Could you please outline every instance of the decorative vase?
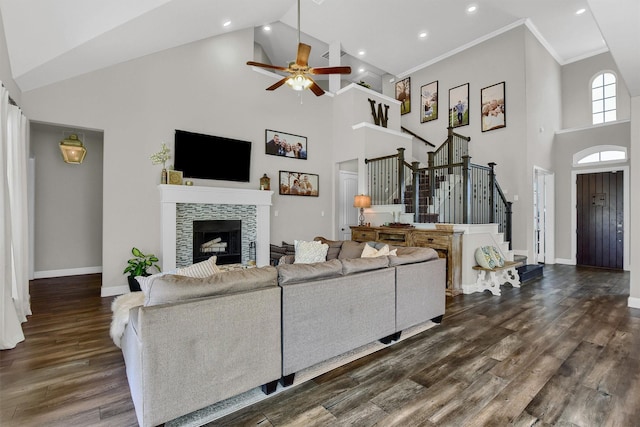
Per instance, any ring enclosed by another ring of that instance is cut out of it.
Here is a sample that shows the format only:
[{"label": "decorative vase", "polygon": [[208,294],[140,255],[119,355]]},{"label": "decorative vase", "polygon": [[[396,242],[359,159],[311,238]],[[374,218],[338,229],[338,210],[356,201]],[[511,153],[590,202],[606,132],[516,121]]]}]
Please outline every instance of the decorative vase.
[{"label": "decorative vase", "polygon": [[163,168],[161,174],[161,184],[167,184],[168,180],[168,174],[166,168]]}]

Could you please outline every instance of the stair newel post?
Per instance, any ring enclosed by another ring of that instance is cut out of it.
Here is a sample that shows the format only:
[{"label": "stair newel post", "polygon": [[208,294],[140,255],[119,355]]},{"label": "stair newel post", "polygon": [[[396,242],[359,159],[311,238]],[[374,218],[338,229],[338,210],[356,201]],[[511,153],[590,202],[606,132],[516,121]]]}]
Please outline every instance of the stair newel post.
[{"label": "stair newel post", "polygon": [[471,191],[470,168],[470,162],[471,156],[466,155],[462,156],[463,164],[462,170],[463,180],[463,198],[462,202],[463,206],[463,224],[469,224],[469,220],[472,218],[471,211],[472,206],[471,199],[472,191]]},{"label": "stair newel post", "polygon": [[[447,147],[447,164],[451,165],[452,164],[454,163],[454,155],[453,132],[453,127],[449,126],[448,128]],[[447,174],[454,174],[453,170],[450,166]]]},{"label": "stair newel post", "polygon": [[413,161],[412,164],[413,195],[414,217],[414,222],[420,222],[419,219],[419,197],[421,189],[420,186],[419,161]]},{"label": "stair newel post", "polygon": [[435,184],[435,170],[434,166],[435,162],[435,152],[431,151],[427,153],[428,155],[428,167],[427,171],[428,175],[428,198],[429,196],[428,204],[430,204],[433,199],[436,185]]},{"label": "stair newel post", "polygon": [[506,210],[505,214],[506,214],[505,222],[506,227],[505,234],[506,238],[509,243],[509,248],[511,251],[512,247],[512,206],[513,202],[507,202],[506,205]]},{"label": "stair newel post", "polygon": [[489,209],[490,207],[489,216],[489,222],[494,224],[495,220],[495,214],[497,209],[495,199],[495,193],[496,189],[495,182],[496,184],[495,172],[494,168],[497,164],[494,162],[487,163],[490,167],[489,176]]},{"label": "stair newel post", "polygon": [[[404,155],[405,148],[400,147],[396,150],[398,150],[398,168],[397,172],[398,174],[398,190],[397,194],[399,198],[398,204],[403,204],[404,202]],[[395,204],[395,199],[394,202]]]}]

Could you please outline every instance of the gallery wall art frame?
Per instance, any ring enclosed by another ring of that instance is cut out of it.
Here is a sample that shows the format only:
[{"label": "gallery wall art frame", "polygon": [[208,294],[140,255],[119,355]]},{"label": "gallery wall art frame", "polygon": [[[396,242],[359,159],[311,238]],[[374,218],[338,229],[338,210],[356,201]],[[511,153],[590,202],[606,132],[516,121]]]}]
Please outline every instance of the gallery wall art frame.
[{"label": "gallery wall art frame", "polygon": [[437,80],[421,87],[421,123],[423,123],[435,120],[438,118],[438,82]]},{"label": "gallery wall art frame", "polygon": [[269,129],[265,129],[265,154],[305,160],[307,159],[307,137]]},{"label": "gallery wall art frame", "polygon": [[302,196],[319,197],[319,175],[310,173],[286,171],[279,171],[279,194],[282,195]]},{"label": "gallery wall art frame", "polygon": [[453,128],[469,125],[469,83],[466,83],[449,89],[449,126]]},{"label": "gallery wall art frame", "polygon": [[403,115],[411,112],[411,86],[410,77],[397,81],[395,85],[395,99],[401,102],[401,115]]},{"label": "gallery wall art frame", "polygon": [[481,89],[481,106],[482,118],[481,122],[482,132],[489,131],[506,127],[506,119],[505,88],[506,84],[504,81]]}]

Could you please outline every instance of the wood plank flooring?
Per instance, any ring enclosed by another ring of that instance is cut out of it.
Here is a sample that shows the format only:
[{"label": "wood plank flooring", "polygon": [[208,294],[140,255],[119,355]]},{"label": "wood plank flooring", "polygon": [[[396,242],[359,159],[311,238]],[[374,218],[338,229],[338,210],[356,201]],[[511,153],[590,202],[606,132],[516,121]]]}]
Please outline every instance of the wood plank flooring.
[{"label": "wood plank flooring", "polygon": [[[354,426],[636,426],[640,420],[640,310],[627,308],[629,274],[624,272],[547,264],[544,277],[524,284],[519,290],[505,285],[500,296],[492,296],[489,292],[448,298],[443,324],[209,424],[213,426]],[[14,349],[0,352],[0,426],[137,426],[122,357],[108,335],[111,298],[100,298],[100,275],[87,276],[32,281],[32,315],[23,326],[27,340]]]}]

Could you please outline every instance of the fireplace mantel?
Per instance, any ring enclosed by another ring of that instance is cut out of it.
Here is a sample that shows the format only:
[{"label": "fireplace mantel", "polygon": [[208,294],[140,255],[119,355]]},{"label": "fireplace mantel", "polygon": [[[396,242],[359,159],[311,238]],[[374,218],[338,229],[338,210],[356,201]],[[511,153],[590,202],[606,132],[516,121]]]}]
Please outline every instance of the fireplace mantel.
[{"label": "fireplace mantel", "polygon": [[235,188],[207,187],[199,186],[186,186],[159,184],[161,211],[161,258],[163,270],[168,271],[176,268],[176,205],[180,203],[223,205],[256,205],[257,224],[256,247],[256,260],[258,266],[269,265],[270,221],[270,211],[272,191],[254,190]]}]

